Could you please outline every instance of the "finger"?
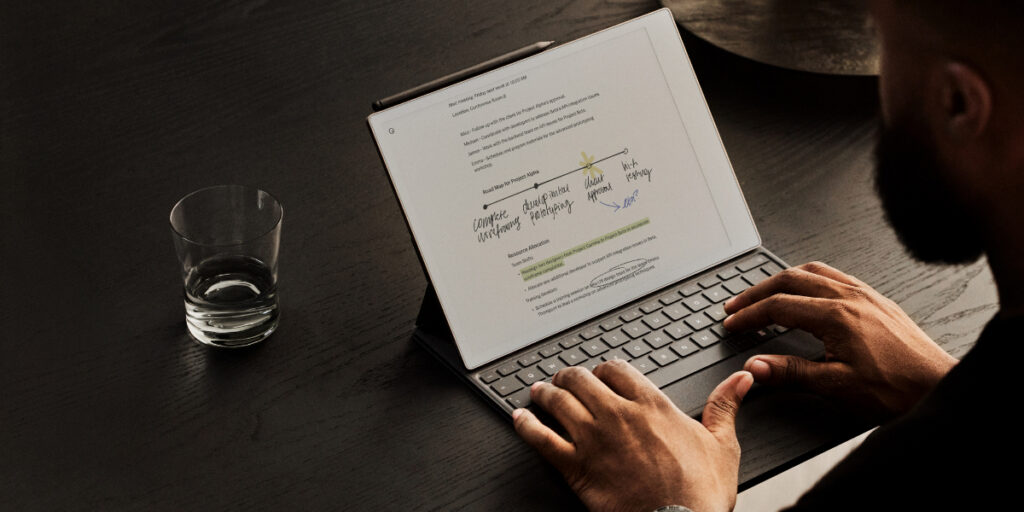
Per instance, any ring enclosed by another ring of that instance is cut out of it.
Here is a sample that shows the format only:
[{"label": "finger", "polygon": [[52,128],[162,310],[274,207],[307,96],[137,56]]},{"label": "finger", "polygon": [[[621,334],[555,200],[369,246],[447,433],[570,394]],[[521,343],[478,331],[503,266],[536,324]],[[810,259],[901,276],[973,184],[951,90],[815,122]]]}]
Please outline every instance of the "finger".
[{"label": "finger", "polygon": [[822,395],[835,394],[852,372],[849,366],[840,362],[814,362],[797,356],[779,355],[758,355],[750,358],[744,365],[744,370],[749,371],[757,382],[772,385],[809,391]]},{"label": "finger", "polygon": [[819,261],[814,261],[800,265],[797,267],[805,271],[823,276],[848,285],[857,286],[864,286],[863,282],[855,277],[845,273]]},{"label": "finger", "polygon": [[628,400],[634,401],[642,397],[649,396],[658,390],[651,381],[632,365],[622,360],[614,360],[603,363],[594,369],[594,375],[620,396]]},{"label": "finger", "polygon": [[779,293],[743,308],[725,319],[723,325],[727,330],[735,332],[757,329],[774,324],[806,330],[820,339],[824,338],[836,328],[843,320],[842,304],[835,300]]},{"label": "finger", "polygon": [[531,387],[531,400],[539,405],[554,417],[568,431],[569,435],[575,437],[580,431],[579,426],[593,421],[593,416],[585,406],[571,393],[557,386],[542,381],[534,383]]},{"label": "finger", "polygon": [[741,371],[733,374],[718,385],[709,396],[703,412],[701,421],[706,428],[717,437],[723,435],[735,438],[735,418],[742,400],[754,382],[753,376],[748,371]]},{"label": "finger", "polygon": [[513,413],[513,420],[515,431],[526,443],[535,449],[558,470],[564,473],[568,470],[576,454],[575,447],[537,419],[533,413],[526,409],[516,409]]},{"label": "finger", "polygon": [[592,415],[597,416],[598,412],[606,409],[617,400],[622,399],[603,382],[587,369],[580,367],[567,367],[557,372],[552,379],[553,385],[568,391],[574,395]]},{"label": "finger", "polygon": [[777,293],[825,298],[837,298],[841,296],[841,290],[838,288],[844,284],[827,277],[797,267],[787,269],[744,291],[724,304],[726,313],[732,313]]}]

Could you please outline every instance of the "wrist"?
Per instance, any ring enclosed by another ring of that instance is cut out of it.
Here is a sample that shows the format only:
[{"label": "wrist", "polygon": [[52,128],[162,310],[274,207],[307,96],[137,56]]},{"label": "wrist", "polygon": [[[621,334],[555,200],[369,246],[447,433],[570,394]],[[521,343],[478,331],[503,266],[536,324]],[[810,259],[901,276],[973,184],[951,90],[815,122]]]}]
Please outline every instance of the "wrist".
[{"label": "wrist", "polygon": [[942,351],[943,357],[936,361],[934,365],[931,377],[931,382],[928,383],[929,390],[938,384],[952,369],[960,361],[944,351]]}]

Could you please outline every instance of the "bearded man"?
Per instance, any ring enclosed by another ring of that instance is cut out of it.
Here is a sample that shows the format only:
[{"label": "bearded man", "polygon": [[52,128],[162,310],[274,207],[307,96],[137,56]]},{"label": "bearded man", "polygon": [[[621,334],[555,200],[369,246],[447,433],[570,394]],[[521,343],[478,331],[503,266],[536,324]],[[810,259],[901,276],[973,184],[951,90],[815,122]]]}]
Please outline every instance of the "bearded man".
[{"label": "bearded man", "polygon": [[550,383],[534,384],[530,398],[553,415],[573,438],[569,443],[525,409],[514,412],[515,430],[557,468],[590,510],[688,510],[710,512],[731,510],[735,503],[740,450],[733,421],[743,397],[754,381],[814,391],[885,422],[789,510],[975,510],[1012,507],[1011,482],[1021,450],[1011,436],[1019,431],[1013,418],[1016,362],[1020,360],[1024,312],[1024,57],[1024,2],[1001,0],[871,0],[870,7],[881,39],[882,61],[879,85],[883,125],[877,149],[876,184],[888,219],[911,254],[924,262],[959,264],[987,257],[999,291],[1000,308],[970,352],[959,362],[944,352],[897,305],[857,279],[821,263],[809,263],[782,272],[726,302],[726,329],[740,331],[775,324],[806,330],[825,342],[827,356],[821,363],[788,356],[756,355],[711,393],[700,423],[688,417],[631,365],[614,360],[591,371],[576,367],[561,370]]}]

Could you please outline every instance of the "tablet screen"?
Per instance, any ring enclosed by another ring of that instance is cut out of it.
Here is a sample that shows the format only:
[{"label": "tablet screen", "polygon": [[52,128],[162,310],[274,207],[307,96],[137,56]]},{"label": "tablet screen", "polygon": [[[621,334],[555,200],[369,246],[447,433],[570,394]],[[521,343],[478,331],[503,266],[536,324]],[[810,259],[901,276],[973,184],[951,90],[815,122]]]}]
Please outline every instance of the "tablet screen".
[{"label": "tablet screen", "polygon": [[371,115],[369,124],[464,363],[472,369],[569,328],[759,245],[759,239],[669,10],[663,9]]}]

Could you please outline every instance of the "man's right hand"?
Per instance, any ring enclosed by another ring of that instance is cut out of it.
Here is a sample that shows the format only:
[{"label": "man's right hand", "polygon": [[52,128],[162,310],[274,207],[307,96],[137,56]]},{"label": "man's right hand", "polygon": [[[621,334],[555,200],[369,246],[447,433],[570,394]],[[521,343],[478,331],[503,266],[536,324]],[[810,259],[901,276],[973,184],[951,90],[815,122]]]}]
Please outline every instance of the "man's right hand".
[{"label": "man's right hand", "polygon": [[822,263],[814,262],[785,270],[740,294],[725,304],[725,311],[730,314],[723,326],[730,331],[757,329],[773,324],[805,330],[824,342],[826,351],[825,362],[814,362],[794,356],[758,355],[747,361],[744,367],[759,382],[798,388],[841,400],[870,417],[884,419],[906,412],[934,387],[957,362],[923,332],[899,306],[859,280]]}]

